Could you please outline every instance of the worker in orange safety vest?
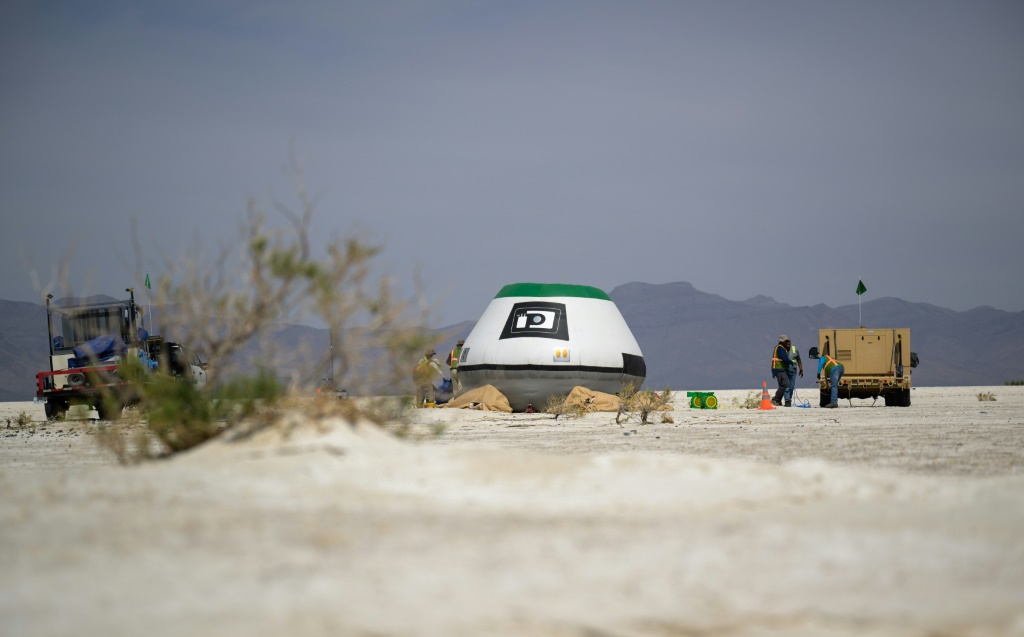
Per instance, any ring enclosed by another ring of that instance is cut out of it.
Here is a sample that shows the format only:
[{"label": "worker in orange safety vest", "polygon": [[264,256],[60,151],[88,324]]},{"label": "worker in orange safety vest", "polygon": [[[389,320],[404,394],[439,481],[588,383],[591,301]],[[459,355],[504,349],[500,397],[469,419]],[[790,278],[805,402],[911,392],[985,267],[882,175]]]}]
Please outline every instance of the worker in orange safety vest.
[{"label": "worker in orange safety vest", "polygon": [[464,343],[464,339],[459,339],[455,348],[451,350],[447,360],[447,363],[450,369],[450,377],[452,384],[453,397],[457,396],[461,393],[462,389],[461,383],[458,377],[458,365],[463,349]]}]

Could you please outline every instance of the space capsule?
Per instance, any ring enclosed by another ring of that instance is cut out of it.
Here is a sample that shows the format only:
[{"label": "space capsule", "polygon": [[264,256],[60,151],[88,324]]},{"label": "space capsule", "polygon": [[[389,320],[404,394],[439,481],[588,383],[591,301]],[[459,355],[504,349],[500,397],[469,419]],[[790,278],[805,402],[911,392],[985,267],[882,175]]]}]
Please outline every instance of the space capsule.
[{"label": "space capsule", "polygon": [[503,287],[490,303],[466,339],[458,365],[459,377],[464,391],[491,384],[504,394],[514,411],[524,411],[530,403],[538,410],[544,407],[550,395],[567,395],[576,385],[607,393],[618,393],[626,382],[641,387],[646,376],[646,366],[640,348],[616,305],[606,293],[594,287],[568,284],[515,283]]}]

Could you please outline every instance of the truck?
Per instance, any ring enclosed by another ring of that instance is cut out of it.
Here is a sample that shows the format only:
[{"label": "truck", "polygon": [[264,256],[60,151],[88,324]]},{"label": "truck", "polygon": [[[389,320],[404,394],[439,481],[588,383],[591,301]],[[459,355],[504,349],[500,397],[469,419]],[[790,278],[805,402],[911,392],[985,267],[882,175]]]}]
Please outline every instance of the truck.
[{"label": "truck", "polygon": [[128,300],[85,303],[67,303],[57,307],[51,303],[52,295],[46,296],[46,315],[49,345],[49,370],[36,373],[36,399],[43,402],[47,419],[54,420],[63,417],[73,404],[95,409],[100,420],[112,420],[120,417],[124,407],[138,403],[141,397],[140,387],[124,375],[123,365],[129,360],[137,360],[146,371],[159,370],[192,382],[206,383],[206,365],[184,346],[150,334],[140,324],[141,312],[135,301],[133,288],[128,288]]},{"label": "truck", "polygon": [[[917,367],[919,362],[917,353],[910,351],[910,328],[832,328],[819,330],[818,345],[809,349],[808,356],[814,360],[827,354],[843,365],[844,372],[839,384],[838,393],[839,398],[877,399],[882,396],[886,406],[909,407],[911,403],[911,369]],[[820,406],[825,407],[830,401],[831,387],[829,378],[819,378]]]}]

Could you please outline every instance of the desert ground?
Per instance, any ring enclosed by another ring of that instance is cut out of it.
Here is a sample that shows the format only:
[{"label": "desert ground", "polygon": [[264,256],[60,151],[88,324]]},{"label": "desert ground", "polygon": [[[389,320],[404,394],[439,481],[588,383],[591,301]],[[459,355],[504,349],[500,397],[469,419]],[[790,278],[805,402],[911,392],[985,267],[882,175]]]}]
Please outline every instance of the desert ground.
[{"label": "desert ground", "polygon": [[[384,635],[673,636],[738,635],[891,636],[1024,635],[1024,387],[914,388],[909,409],[843,400],[838,410],[818,409],[816,389],[802,389],[813,407],[757,411],[738,407],[751,391],[721,391],[719,410],[690,409],[679,392],[669,421],[615,423],[613,412],[575,418],[426,408],[384,428],[336,419],[314,423],[297,413],[247,438],[227,434],[177,457],[124,467],[96,443],[96,431],[112,428],[130,437],[138,421],[45,423],[39,403],[0,403],[0,635],[27,635]],[[34,422],[17,424],[22,412]]]}]

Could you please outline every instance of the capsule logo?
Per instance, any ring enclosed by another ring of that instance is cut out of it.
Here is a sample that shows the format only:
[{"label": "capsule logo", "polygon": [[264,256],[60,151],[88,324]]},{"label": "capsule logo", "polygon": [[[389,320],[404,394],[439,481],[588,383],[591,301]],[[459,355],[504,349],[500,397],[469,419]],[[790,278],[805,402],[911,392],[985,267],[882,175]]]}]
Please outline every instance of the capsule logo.
[{"label": "capsule logo", "polygon": [[538,330],[551,331],[556,325],[558,315],[555,311],[531,308],[523,311],[516,316],[513,331],[517,333],[527,331],[534,331]]},{"label": "capsule logo", "polygon": [[514,304],[498,340],[512,338],[548,338],[560,340],[568,340],[568,331],[566,309],[565,305],[561,303],[541,301],[531,301]]}]

